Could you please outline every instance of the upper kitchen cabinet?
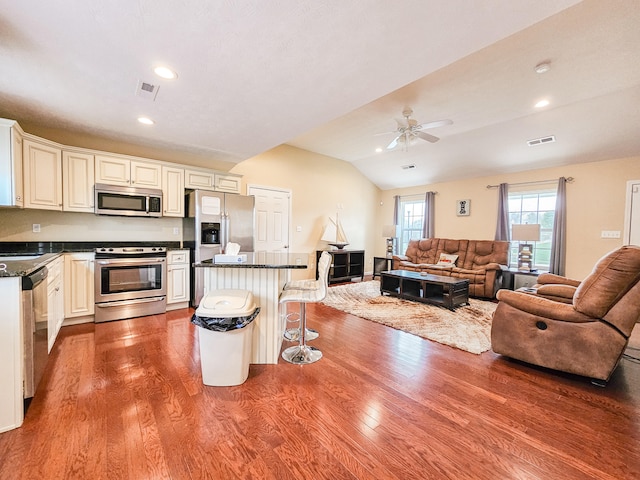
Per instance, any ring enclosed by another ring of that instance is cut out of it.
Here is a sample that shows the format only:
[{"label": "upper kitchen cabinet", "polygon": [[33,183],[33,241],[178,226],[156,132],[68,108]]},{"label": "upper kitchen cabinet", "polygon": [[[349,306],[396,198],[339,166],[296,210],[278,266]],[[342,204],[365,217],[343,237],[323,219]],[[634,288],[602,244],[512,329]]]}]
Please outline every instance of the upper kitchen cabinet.
[{"label": "upper kitchen cabinet", "polygon": [[32,208],[54,210],[62,210],[62,149],[52,144],[25,139],[23,140],[24,208]]},{"label": "upper kitchen cabinet", "polygon": [[241,176],[226,174],[221,174],[215,173],[215,190],[217,191],[231,193],[240,193]]},{"label": "upper kitchen cabinet", "polygon": [[185,205],[184,196],[184,169],[167,166],[162,166],[162,173],[163,208],[163,216],[172,217],[183,217]]},{"label": "upper kitchen cabinet", "polygon": [[95,183],[102,183],[114,185],[131,186],[160,189],[162,186],[162,169],[160,164],[139,161],[118,157],[99,155],[95,155]]},{"label": "upper kitchen cabinet", "polygon": [[194,189],[225,192],[228,193],[240,193],[241,176],[237,175],[229,174],[216,173],[212,171],[189,169],[185,169],[185,188],[190,189]]},{"label": "upper kitchen cabinet", "polygon": [[0,206],[9,206],[22,207],[24,203],[23,198],[23,133],[17,122],[12,120],[0,119]]},{"label": "upper kitchen cabinet", "polygon": [[185,169],[185,188],[190,189],[195,189],[215,191],[215,175],[213,172],[187,169]]},{"label": "upper kitchen cabinet", "polygon": [[94,159],[94,155],[79,152],[67,151],[63,151],[63,210],[68,211],[94,213],[94,180],[95,176]]}]

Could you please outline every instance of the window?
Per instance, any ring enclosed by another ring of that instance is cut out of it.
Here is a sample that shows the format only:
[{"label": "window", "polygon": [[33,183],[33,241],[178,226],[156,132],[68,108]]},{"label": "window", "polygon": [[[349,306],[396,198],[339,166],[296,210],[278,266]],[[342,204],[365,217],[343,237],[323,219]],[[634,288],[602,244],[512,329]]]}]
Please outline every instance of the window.
[{"label": "window", "polygon": [[[549,190],[537,190],[539,191],[509,192],[509,221],[510,231],[513,224],[540,224],[540,241],[533,243],[533,269],[548,271],[550,266],[551,248],[555,212],[556,192]],[[519,244],[524,242],[512,241],[510,251],[510,265],[517,265]]]},{"label": "window", "polygon": [[400,227],[400,235],[398,241],[398,252],[402,254],[406,251],[408,244],[411,239],[418,239],[422,238],[425,212],[425,203],[424,196],[421,195],[417,196],[411,196],[401,197],[398,213],[398,220]]}]

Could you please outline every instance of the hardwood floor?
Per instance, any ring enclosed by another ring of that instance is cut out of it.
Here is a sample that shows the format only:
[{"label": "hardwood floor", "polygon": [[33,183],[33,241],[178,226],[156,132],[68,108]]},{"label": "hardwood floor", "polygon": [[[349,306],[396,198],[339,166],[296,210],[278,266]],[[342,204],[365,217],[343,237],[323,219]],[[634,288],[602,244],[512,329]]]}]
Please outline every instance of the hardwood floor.
[{"label": "hardwood floor", "polygon": [[319,305],[308,306],[309,325],[322,333],[314,343],[325,355],[316,365],[294,366],[282,361],[277,365],[251,365],[249,379],[239,387],[204,387],[201,382],[197,335],[188,309],[132,320],[62,327],[45,375],[21,428],[0,434],[0,479],[238,479],[589,479],[640,479],[640,365],[624,358],[606,389],[592,386],[586,379],[553,373],[508,360],[489,352],[478,356],[447,347]]}]

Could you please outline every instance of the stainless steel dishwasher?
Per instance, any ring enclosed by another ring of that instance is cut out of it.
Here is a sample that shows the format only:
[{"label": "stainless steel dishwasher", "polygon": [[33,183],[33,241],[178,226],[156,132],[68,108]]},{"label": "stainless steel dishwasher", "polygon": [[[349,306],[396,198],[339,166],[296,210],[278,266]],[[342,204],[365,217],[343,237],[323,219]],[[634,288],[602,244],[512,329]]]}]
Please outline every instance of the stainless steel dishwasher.
[{"label": "stainless steel dishwasher", "polygon": [[23,390],[25,399],[33,397],[40,381],[48,360],[48,301],[47,282],[48,270],[44,266],[29,275],[22,277],[23,330],[24,334],[24,383]]}]

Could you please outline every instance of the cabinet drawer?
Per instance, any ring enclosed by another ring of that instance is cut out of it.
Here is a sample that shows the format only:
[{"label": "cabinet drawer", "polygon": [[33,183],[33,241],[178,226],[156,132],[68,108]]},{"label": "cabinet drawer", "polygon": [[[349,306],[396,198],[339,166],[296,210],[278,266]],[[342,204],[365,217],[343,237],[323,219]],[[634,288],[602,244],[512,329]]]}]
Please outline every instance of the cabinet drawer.
[{"label": "cabinet drawer", "polygon": [[172,265],[173,264],[185,264],[189,262],[189,251],[168,251],[168,264]]}]

